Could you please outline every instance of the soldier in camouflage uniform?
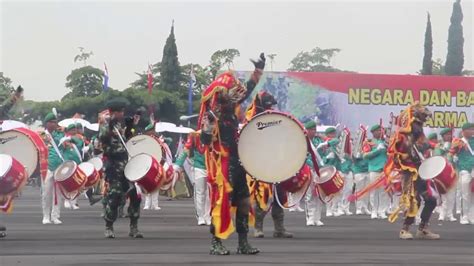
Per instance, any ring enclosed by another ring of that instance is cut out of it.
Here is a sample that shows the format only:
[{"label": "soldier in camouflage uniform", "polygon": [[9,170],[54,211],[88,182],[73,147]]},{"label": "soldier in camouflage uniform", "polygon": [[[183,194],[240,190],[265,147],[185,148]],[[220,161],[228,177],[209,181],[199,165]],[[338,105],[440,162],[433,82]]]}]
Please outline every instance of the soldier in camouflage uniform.
[{"label": "soldier in camouflage uniform", "polygon": [[[23,88],[19,85],[18,87],[14,94],[6,100],[0,105],[0,124],[1,126],[1,121],[4,120],[8,119],[8,115],[9,111],[13,108],[15,104],[21,97],[23,92]],[[0,224],[0,238],[2,238],[6,236],[6,228],[5,226]]]},{"label": "soldier in camouflage uniform", "polygon": [[136,187],[127,180],[124,175],[124,169],[128,161],[128,154],[122,141],[125,130],[122,125],[124,118],[124,109],[127,103],[126,99],[117,98],[109,101],[107,104],[110,112],[110,119],[100,127],[99,138],[104,152],[105,162],[105,178],[109,185],[105,200],[106,203],[104,219],[106,223],[105,238],[115,238],[113,224],[118,216],[118,209],[121,201],[125,195],[129,195],[130,201],[128,211],[130,218],[130,231],[129,236],[136,238],[143,238],[142,233],[138,229],[138,221],[140,214],[140,206],[141,200],[137,193]]}]

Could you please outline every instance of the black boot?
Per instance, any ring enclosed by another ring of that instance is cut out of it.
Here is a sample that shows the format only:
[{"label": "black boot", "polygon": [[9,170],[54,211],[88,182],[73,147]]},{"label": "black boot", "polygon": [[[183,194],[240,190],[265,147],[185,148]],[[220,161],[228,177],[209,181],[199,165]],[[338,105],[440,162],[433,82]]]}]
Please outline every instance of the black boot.
[{"label": "black boot", "polygon": [[111,239],[115,238],[114,230],[113,227],[113,223],[108,221],[106,221],[106,228],[104,234],[106,238],[110,238]]},{"label": "black boot", "polygon": [[212,255],[229,255],[230,253],[222,243],[221,239],[214,236],[212,237],[210,253]]},{"label": "black boot", "polygon": [[6,235],[6,227],[2,225],[0,225],[0,238],[6,237],[7,233]]},{"label": "black boot", "polygon": [[246,233],[243,233],[238,235],[238,241],[239,241],[237,250],[237,254],[253,255],[258,253],[260,252],[257,248],[253,248],[248,242]]},{"label": "black boot", "polygon": [[136,220],[132,221],[131,221],[130,225],[130,229],[129,236],[133,238],[144,238],[143,234],[138,230],[138,221]]}]

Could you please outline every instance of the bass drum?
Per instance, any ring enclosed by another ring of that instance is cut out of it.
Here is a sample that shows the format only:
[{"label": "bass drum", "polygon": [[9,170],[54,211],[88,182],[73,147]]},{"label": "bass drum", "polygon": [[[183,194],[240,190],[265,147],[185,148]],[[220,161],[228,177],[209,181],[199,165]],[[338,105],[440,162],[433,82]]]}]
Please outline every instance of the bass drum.
[{"label": "bass drum", "polygon": [[152,156],[159,162],[163,159],[163,152],[161,143],[158,139],[147,135],[138,135],[133,137],[127,141],[126,146],[130,156],[133,157],[139,154],[144,153]]},{"label": "bass drum", "polygon": [[419,168],[418,172],[421,179],[426,180],[433,180],[434,183],[437,189],[440,194],[446,194],[450,189],[454,187],[455,183],[457,177],[454,169],[447,159],[441,156],[433,156],[423,161]]},{"label": "bass drum", "polygon": [[269,183],[278,183],[289,179],[297,175],[305,162],[307,154],[307,140],[306,133],[303,126],[292,115],[274,111],[267,111],[253,117],[241,130],[238,142],[238,154],[242,165],[249,175],[261,181]]}]

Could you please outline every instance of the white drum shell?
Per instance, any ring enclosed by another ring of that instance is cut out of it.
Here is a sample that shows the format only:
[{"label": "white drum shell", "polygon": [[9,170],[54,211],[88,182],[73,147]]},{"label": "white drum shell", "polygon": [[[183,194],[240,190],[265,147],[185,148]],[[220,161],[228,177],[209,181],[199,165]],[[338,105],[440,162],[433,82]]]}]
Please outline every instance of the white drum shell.
[{"label": "white drum shell", "polygon": [[7,154],[11,156],[20,162],[27,170],[28,176],[31,176],[36,169],[39,160],[38,155],[38,151],[33,141],[26,135],[16,131],[6,131],[0,133],[0,154]]},{"label": "white drum shell", "polygon": [[149,154],[155,158],[159,162],[163,159],[163,154],[162,147],[158,141],[152,137],[147,135],[138,135],[133,137],[127,141],[126,146],[130,156],[132,157],[141,153]]},{"label": "white drum shell", "polygon": [[132,182],[136,182],[142,178],[147,174],[151,167],[153,162],[152,159],[151,155],[146,154],[142,153],[135,156],[130,159],[127,164],[124,170],[124,174],[127,179]]},{"label": "white drum shell", "polygon": [[424,160],[420,166],[418,172],[420,177],[424,180],[432,179],[442,173],[442,172],[446,167],[446,160],[441,156],[434,156]]}]

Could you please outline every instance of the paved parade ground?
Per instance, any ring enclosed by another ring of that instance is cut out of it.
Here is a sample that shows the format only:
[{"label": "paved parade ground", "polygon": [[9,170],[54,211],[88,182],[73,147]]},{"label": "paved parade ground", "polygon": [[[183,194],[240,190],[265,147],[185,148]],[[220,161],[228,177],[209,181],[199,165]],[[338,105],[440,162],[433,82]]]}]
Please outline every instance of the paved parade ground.
[{"label": "paved parade ground", "polygon": [[233,253],[229,256],[208,256],[210,240],[207,226],[197,227],[191,199],[166,201],[164,197],[160,199],[161,211],[142,211],[139,227],[145,235],[145,239],[129,239],[128,234],[128,219],[122,218],[115,225],[117,239],[103,239],[104,222],[100,217],[101,209],[100,204],[91,208],[84,199],[80,200],[81,209],[76,211],[62,209],[62,225],[41,225],[42,219],[39,188],[26,187],[21,198],[16,200],[14,212],[8,216],[1,214],[0,221],[8,227],[8,237],[0,240],[0,266],[27,265],[166,265],[174,264],[187,265],[336,265],[340,264],[367,265],[474,265],[474,226],[450,222],[439,223],[433,218],[432,230],[441,234],[442,239],[437,241],[403,241],[398,239],[399,224],[395,225],[379,220],[370,220],[368,216],[348,216],[324,218],[325,227],[305,227],[304,213],[286,213],[286,221],[287,229],[295,234],[294,239],[273,239],[272,234],[273,224],[269,215],[265,221],[266,237],[258,240],[251,238],[251,243],[260,249],[261,253],[255,256],[235,255],[237,240],[235,235],[224,243]]}]

